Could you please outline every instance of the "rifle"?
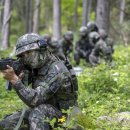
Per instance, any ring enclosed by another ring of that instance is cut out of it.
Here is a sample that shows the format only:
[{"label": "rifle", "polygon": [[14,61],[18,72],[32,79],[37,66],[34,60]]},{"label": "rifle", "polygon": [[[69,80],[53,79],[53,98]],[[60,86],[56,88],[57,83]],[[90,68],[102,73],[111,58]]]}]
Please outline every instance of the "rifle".
[{"label": "rifle", "polygon": [[[21,61],[20,59],[4,58],[6,59],[1,59],[0,62],[0,70],[6,70],[7,69],[7,65],[11,66],[11,68],[12,66],[14,70],[17,76],[18,75],[22,72],[23,69],[24,71],[25,67]],[[6,88],[7,90],[11,90],[12,89],[11,84],[9,81],[8,84]]]}]

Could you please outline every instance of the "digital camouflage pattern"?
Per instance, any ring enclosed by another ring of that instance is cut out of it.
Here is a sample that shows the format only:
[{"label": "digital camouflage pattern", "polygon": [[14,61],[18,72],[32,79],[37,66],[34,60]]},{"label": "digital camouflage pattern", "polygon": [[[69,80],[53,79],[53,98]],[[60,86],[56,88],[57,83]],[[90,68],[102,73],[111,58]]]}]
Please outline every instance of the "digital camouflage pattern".
[{"label": "digital camouflage pattern", "polygon": [[85,36],[86,38],[87,32],[87,27],[85,26],[81,26],[83,27],[80,27],[79,33],[80,31],[80,36],[83,37]]},{"label": "digital camouflage pattern", "polygon": [[90,34],[89,32],[89,42],[93,45],[95,45],[100,38],[101,38],[99,34],[100,33],[95,32],[91,32]]},{"label": "digital camouflage pattern", "polygon": [[88,33],[94,32],[98,32],[99,31],[98,27],[94,21],[89,21],[87,24],[87,29]]},{"label": "digital camouflage pattern", "polygon": [[[29,109],[31,110],[26,110],[26,112],[25,112],[21,127],[20,126],[19,130],[50,130],[49,122],[46,120],[52,120],[54,117],[58,119],[59,117],[60,119],[62,115],[61,111],[57,110],[57,109],[50,105],[42,104],[44,105],[39,105],[37,108],[36,106],[33,110]],[[11,115],[5,117],[3,121],[0,122],[0,130],[14,130],[14,129],[16,126],[18,122],[22,112],[20,111],[18,112],[17,112]]]},{"label": "digital camouflage pattern", "polygon": [[40,37],[42,38],[46,41],[48,45],[51,43],[51,36],[49,34],[45,34],[42,36]]},{"label": "digital camouflage pattern", "polygon": [[61,60],[65,61],[66,59],[62,49],[62,47],[58,40],[54,38],[53,37],[49,45],[49,49],[55,56]]},{"label": "digital camouflage pattern", "polygon": [[16,53],[15,51],[16,56],[17,56],[22,53],[30,50],[34,50],[39,48],[38,44],[37,43],[40,39],[40,35],[33,33],[29,33],[31,34],[26,34],[22,36],[17,40],[16,47]]},{"label": "digital camouflage pattern", "polygon": [[60,40],[59,43],[61,45],[62,51],[66,57],[70,55],[69,54],[73,51],[73,41],[69,40],[65,40],[64,38]]},{"label": "digital camouflage pattern", "polygon": [[[95,44],[93,49],[89,57],[89,61],[92,66],[98,66],[96,65],[100,64],[100,59],[104,54],[105,56],[108,49],[106,44],[104,40],[100,38],[99,34],[97,32],[93,32],[89,35],[94,37],[91,37],[91,42],[92,40],[93,44]],[[92,39],[93,38],[95,39]]]},{"label": "digital camouflage pattern", "polygon": [[105,59],[107,62],[111,62],[112,60],[112,55],[114,52],[113,43],[114,43],[112,39],[108,37],[108,36],[105,30],[104,29],[100,29],[99,31],[100,37],[104,40],[106,44],[108,49],[106,51]]},{"label": "digital camouflage pattern", "polygon": [[112,60],[112,56],[114,52],[114,42],[111,38],[107,37],[105,40],[106,44],[108,49],[106,50],[108,50],[106,54],[106,60],[107,62],[111,62]]},{"label": "digital camouflage pattern", "polygon": [[85,59],[88,63],[88,59],[89,55],[91,52],[93,48],[93,46],[89,41],[88,35],[86,30],[86,34],[84,36],[85,28],[83,27],[81,28],[80,29],[80,38],[76,43],[75,51],[74,55],[74,59],[75,59],[77,65],[79,65],[80,61],[80,59]]},{"label": "digital camouflage pattern", "polygon": [[[26,112],[24,116],[24,121],[22,121],[26,124],[24,125],[29,124],[29,130],[48,130],[50,129],[48,124],[45,119],[50,119],[50,121],[53,117],[60,118],[61,118],[62,114],[62,109],[66,110],[75,105],[77,105],[77,88],[74,87],[71,79],[71,75],[69,71],[65,66],[63,61],[57,59],[52,53],[47,50],[44,50],[45,55],[44,55],[42,67],[34,69],[32,69],[30,73],[24,74],[26,75],[25,82],[20,80],[14,85],[14,88],[19,97],[29,108]],[[5,130],[3,129],[11,130],[15,128],[17,120],[19,119],[20,113],[16,113],[11,115],[4,118],[0,123],[0,130]],[[32,88],[26,86],[27,83],[32,84]],[[43,52],[39,50],[40,56]],[[17,119],[15,118],[18,117]]]},{"label": "digital camouflage pattern", "polygon": [[73,41],[73,32],[71,31],[66,31],[68,32],[64,33],[63,38],[68,41]]},{"label": "digital camouflage pattern", "polygon": [[65,57],[69,57],[69,55],[73,50],[73,35],[72,31],[66,31],[68,32],[64,33],[63,38],[59,40],[59,45],[61,46],[62,52],[65,56]]}]

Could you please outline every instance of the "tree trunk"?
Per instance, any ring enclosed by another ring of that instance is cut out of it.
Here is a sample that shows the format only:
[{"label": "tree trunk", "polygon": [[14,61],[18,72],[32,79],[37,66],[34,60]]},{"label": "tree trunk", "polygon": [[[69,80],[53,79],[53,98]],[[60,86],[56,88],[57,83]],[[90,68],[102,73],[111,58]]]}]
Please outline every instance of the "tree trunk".
[{"label": "tree trunk", "polygon": [[32,31],[33,19],[32,21],[33,17],[33,5],[32,0],[26,0],[26,31],[25,29],[26,33],[32,32]]},{"label": "tree trunk", "polygon": [[75,0],[74,13],[74,30],[77,31],[78,19],[78,0]]},{"label": "tree trunk", "polygon": [[33,32],[38,33],[39,27],[39,21],[40,7],[40,0],[35,0],[35,7],[34,11],[33,24]]},{"label": "tree trunk", "polygon": [[110,0],[97,0],[97,4],[96,15],[96,22],[99,28],[104,29],[108,34],[109,30],[109,21],[110,9],[109,8],[110,4]]},{"label": "tree trunk", "polygon": [[57,38],[55,39],[60,39],[61,29],[61,1],[59,0],[53,0],[53,37]]},{"label": "tree trunk", "polygon": [[11,12],[11,0],[5,0],[4,3],[4,9],[3,16],[2,31],[2,47],[4,50],[8,48],[9,44],[9,38],[10,26]]},{"label": "tree trunk", "polygon": [[89,2],[88,4],[89,1],[87,0],[83,0],[83,7],[82,20],[82,25],[85,26],[87,25],[88,19],[88,12],[89,10],[88,11],[89,7],[88,9],[89,5],[88,7]]},{"label": "tree trunk", "polygon": [[124,19],[124,15],[125,5],[125,0],[119,0],[120,2],[120,10],[119,19],[119,23],[122,24]]},{"label": "tree trunk", "polygon": [[88,0],[88,22],[89,20],[89,15],[91,12],[91,10],[92,6],[91,8],[92,4],[92,0]]},{"label": "tree trunk", "polygon": [[3,18],[2,17],[4,6],[4,0],[0,0],[0,31],[2,28],[2,22]]}]

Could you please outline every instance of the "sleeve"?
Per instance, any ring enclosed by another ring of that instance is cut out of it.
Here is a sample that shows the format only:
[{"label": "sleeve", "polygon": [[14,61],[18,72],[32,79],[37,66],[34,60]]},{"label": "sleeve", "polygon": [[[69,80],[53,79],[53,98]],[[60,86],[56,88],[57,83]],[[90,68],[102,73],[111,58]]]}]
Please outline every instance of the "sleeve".
[{"label": "sleeve", "polygon": [[15,87],[14,87],[18,95],[24,103],[30,107],[34,107],[43,103],[44,103],[55,94],[60,87],[61,86],[62,78],[61,78],[63,74],[59,73],[58,74],[53,72],[54,73],[50,73],[47,78],[50,80],[48,82],[44,81],[39,82],[36,88],[34,89],[27,87],[19,80],[15,85]]},{"label": "sleeve", "polygon": [[71,43],[70,48],[70,52],[74,51],[73,50],[73,43]]}]

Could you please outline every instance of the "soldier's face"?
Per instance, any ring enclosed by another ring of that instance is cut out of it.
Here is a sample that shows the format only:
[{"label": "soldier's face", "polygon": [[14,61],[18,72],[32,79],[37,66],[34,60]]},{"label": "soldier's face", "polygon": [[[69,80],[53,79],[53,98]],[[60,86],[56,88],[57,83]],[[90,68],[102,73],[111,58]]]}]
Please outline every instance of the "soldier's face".
[{"label": "soldier's face", "polygon": [[21,58],[24,64],[29,66],[30,67],[34,69],[35,68],[37,68],[38,64],[39,55],[38,51],[30,51],[23,53],[21,56]]}]

